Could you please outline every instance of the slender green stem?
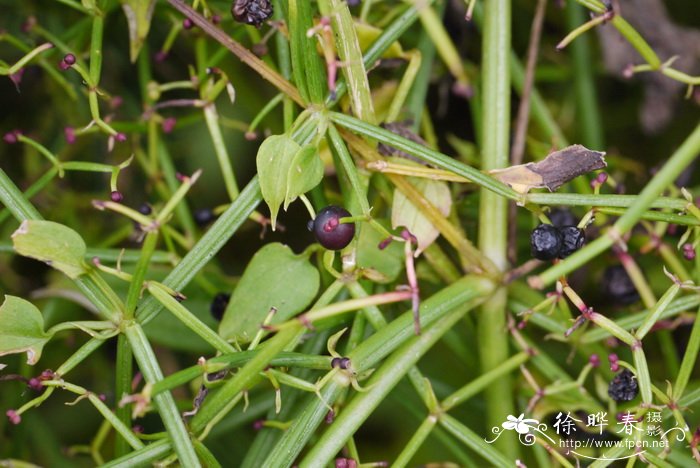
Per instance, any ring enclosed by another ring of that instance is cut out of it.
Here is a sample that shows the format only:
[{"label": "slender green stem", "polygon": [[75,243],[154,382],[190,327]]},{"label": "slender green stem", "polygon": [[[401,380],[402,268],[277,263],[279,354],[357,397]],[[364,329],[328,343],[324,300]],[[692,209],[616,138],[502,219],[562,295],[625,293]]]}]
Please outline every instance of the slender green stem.
[{"label": "slender green stem", "polygon": [[681,364],[679,371],[673,386],[673,394],[672,399],[677,402],[684,394],[697,360],[698,355],[700,351],[700,311],[696,313],[693,325],[685,352]]},{"label": "slender green stem", "polygon": [[[510,110],[510,71],[509,52],[511,48],[511,0],[494,0],[485,3],[484,10],[482,56],[482,126],[481,169],[487,170],[504,168],[509,164]],[[480,218],[489,222],[479,222],[478,243],[480,251],[502,271],[507,268],[507,200],[484,185],[481,190],[479,210]],[[483,305],[478,325],[480,341],[480,356],[482,372],[489,372],[508,359],[508,346],[506,338],[506,313],[507,293],[505,289],[501,289]],[[486,395],[486,420],[489,425],[500,425],[504,414],[512,414],[514,410],[510,388],[510,377],[505,373],[500,381],[489,386]],[[495,443],[499,450],[511,458],[516,458],[518,449],[513,439],[499,438]]]}]

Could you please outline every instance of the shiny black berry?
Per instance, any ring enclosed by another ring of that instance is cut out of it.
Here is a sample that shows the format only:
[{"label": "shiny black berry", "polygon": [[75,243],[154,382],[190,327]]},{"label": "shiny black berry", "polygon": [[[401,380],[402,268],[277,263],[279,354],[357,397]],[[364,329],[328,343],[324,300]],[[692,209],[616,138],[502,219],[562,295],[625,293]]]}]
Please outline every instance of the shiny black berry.
[{"label": "shiny black berry", "polygon": [[218,293],[213,299],[210,305],[210,311],[213,317],[219,322],[222,318],[226,309],[230,299],[230,294],[224,293]]},{"label": "shiny black berry", "polygon": [[142,214],[147,216],[151,214],[152,212],[152,208],[149,203],[144,203],[138,207],[137,211]]},{"label": "shiny black berry", "polygon": [[585,241],[585,231],[575,226],[566,226],[558,228],[562,238],[562,245],[558,255],[560,259],[566,258],[582,247]]},{"label": "shiny black berry", "polygon": [[340,250],[347,246],[351,241],[355,232],[355,227],[354,223],[340,223],[340,218],[352,216],[349,212],[343,208],[338,206],[328,206],[320,211],[310,227],[318,242],[324,247],[330,250]]},{"label": "shiny black berry", "polygon": [[615,376],[609,385],[608,394],[615,402],[631,401],[638,395],[639,391],[638,383],[633,373],[627,369],[623,369],[620,373]]},{"label": "shiny black berry", "polygon": [[269,18],[270,18],[273,12],[273,8],[270,0],[235,0],[232,5],[231,12],[234,19],[239,22],[259,27]]},{"label": "shiny black berry", "polygon": [[632,304],[640,299],[638,292],[623,266],[621,265],[615,265],[607,268],[603,275],[603,286],[606,296],[615,302],[624,305]]},{"label": "shiny black berry", "polygon": [[212,222],[216,218],[212,210],[208,208],[203,208],[205,209],[201,209],[194,211],[193,216],[195,221],[198,226],[203,227],[207,225]]},{"label": "shiny black berry", "polygon": [[562,236],[557,228],[548,224],[541,224],[531,232],[531,253],[534,258],[541,260],[551,260],[557,257],[562,246]]},{"label": "shiny black berry", "polygon": [[552,224],[556,227],[561,227],[573,225],[577,225],[578,221],[575,216],[572,212],[565,208],[553,208],[547,215]]}]

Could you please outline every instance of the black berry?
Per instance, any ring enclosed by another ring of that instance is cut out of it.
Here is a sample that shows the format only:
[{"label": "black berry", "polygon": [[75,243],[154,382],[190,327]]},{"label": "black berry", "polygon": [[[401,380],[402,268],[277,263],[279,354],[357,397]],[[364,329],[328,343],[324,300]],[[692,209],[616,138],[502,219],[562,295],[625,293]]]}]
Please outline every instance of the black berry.
[{"label": "black berry", "polygon": [[152,209],[149,203],[144,203],[138,207],[137,211],[142,214],[147,216],[151,214],[152,213]]},{"label": "black berry", "polygon": [[272,15],[273,9],[271,2],[268,0],[235,0],[231,8],[231,12],[233,17],[236,21],[258,27]]},{"label": "black berry", "polygon": [[608,394],[615,402],[631,401],[639,394],[639,387],[636,378],[632,372],[627,369],[623,369],[620,373],[615,376],[609,385]]},{"label": "black berry", "polygon": [[603,275],[603,287],[606,294],[609,298],[618,303],[624,305],[629,305],[639,300],[639,295],[633,283],[622,265],[614,265],[606,269]]},{"label": "black berry", "polygon": [[556,227],[561,227],[575,225],[579,222],[578,221],[575,215],[569,210],[565,208],[553,208],[547,215],[552,224]]},{"label": "black berry", "polygon": [[193,216],[195,221],[198,226],[203,227],[207,225],[212,222],[216,218],[212,210],[208,208],[203,208],[205,209],[201,209],[194,211]]},{"label": "black berry", "polygon": [[533,230],[530,241],[531,241],[531,252],[533,257],[540,260],[551,260],[557,257],[562,246],[562,236],[557,228],[548,224],[542,224]]},{"label": "black berry", "polygon": [[567,257],[582,247],[585,241],[585,231],[575,226],[565,226],[558,228],[562,238],[562,245],[558,255],[559,258],[562,259]]},{"label": "black berry", "polygon": [[210,311],[213,317],[219,322],[222,318],[226,309],[230,299],[230,294],[224,293],[217,293],[213,299],[210,305]]},{"label": "black berry", "polygon": [[351,215],[348,211],[341,207],[337,206],[328,206],[320,211],[313,222],[312,230],[318,242],[324,247],[330,250],[340,250],[347,246],[351,241],[355,232],[355,227],[354,223],[340,223],[340,219],[344,217],[350,217]]}]

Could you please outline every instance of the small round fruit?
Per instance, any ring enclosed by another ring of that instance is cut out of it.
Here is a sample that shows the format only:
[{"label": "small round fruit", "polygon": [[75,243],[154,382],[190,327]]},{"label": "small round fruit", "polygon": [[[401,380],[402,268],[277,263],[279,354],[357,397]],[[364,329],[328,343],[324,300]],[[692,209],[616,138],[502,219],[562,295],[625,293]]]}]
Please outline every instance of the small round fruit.
[{"label": "small round fruit", "polygon": [[217,321],[221,320],[227,307],[230,300],[230,294],[224,293],[217,293],[213,299],[210,305],[210,311],[212,315]]},{"label": "small round fruit", "polygon": [[204,227],[213,221],[216,217],[211,209],[207,208],[196,210],[193,214],[194,219],[197,225],[201,227]]},{"label": "small round fruit", "polygon": [[615,302],[622,305],[628,305],[640,300],[639,294],[631,279],[622,265],[614,265],[607,268],[603,275],[602,286],[607,296]]},{"label": "small round fruit", "polygon": [[232,5],[231,10],[232,15],[235,21],[259,27],[269,18],[272,16],[273,8],[270,0],[235,0]]},{"label": "small round fruit", "polygon": [[578,220],[577,220],[575,215],[569,210],[565,208],[555,208],[550,210],[550,211],[547,215],[552,224],[556,227],[562,227],[577,224]]},{"label": "small round fruit", "polygon": [[533,257],[540,260],[551,260],[557,257],[562,246],[562,236],[557,228],[548,224],[541,224],[531,232],[531,252]]},{"label": "small round fruit", "polygon": [[558,256],[560,259],[564,259],[575,252],[582,247],[585,241],[585,231],[575,226],[565,226],[558,229],[562,237],[562,245]]},{"label": "small round fruit", "polygon": [[609,385],[608,394],[614,401],[618,402],[631,401],[638,395],[639,391],[638,383],[634,374],[629,369],[623,369],[620,373],[615,376]]},{"label": "small round fruit", "polygon": [[351,215],[348,211],[341,207],[337,206],[329,206],[322,209],[317,215],[313,223],[312,230],[318,242],[324,247],[330,250],[340,250],[347,246],[351,241],[355,233],[355,227],[354,223],[340,223],[340,219],[344,217],[350,217]]}]

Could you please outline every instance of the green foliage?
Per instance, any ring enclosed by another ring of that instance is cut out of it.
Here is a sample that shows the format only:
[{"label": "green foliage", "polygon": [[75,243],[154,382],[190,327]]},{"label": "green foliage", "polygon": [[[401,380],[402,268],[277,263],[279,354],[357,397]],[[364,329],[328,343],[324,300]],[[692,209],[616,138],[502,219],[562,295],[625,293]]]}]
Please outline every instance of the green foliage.
[{"label": "green foliage", "polygon": [[219,328],[219,334],[226,339],[243,344],[250,342],[261,329],[261,325],[269,314],[272,314],[271,324],[279,324],[292,317],[308,306],[316,295],[319,288],[319,272],[309,263],[307,255],[296,255],[285,245],[274,243],[265,246],[258,251],[246,268],[232,295]]},{"label": "green foliage", "polygon": [[52,336],[44,332],[44,321],[40,311],[30,302],[18,297],[6,295],[3,303],[0,307],[0,356],[16,353],[27,353],[27,364],[34,365],[39,361],[44,346]]},{"label": "green foliage", "polygon": [[44,262],[74,279],[86,273],[88,268],[84,262],[86,251],[85,243],[79,234],[66,226],[54,222],[38,220],[26,220],[20,226],[12,235],[14,249],[18,254]]}]

